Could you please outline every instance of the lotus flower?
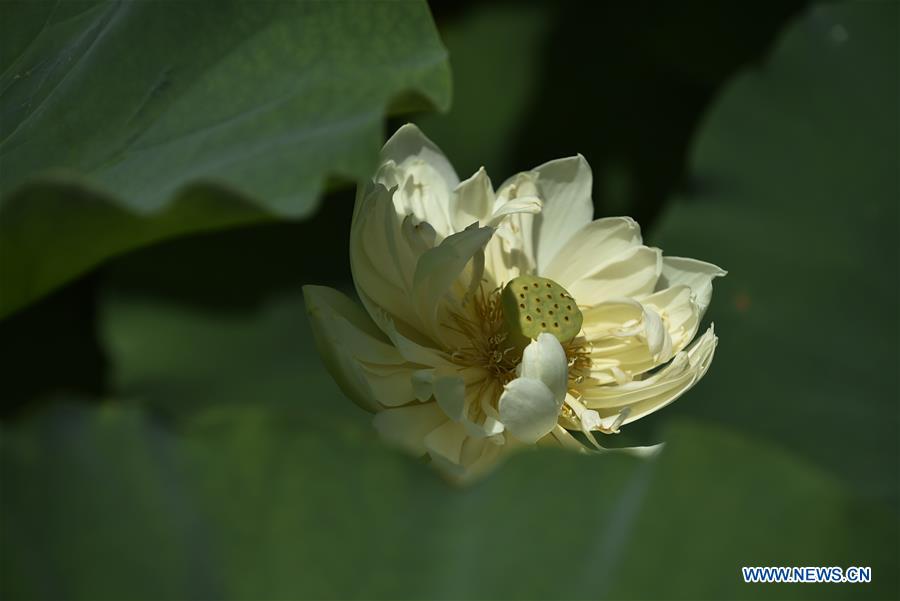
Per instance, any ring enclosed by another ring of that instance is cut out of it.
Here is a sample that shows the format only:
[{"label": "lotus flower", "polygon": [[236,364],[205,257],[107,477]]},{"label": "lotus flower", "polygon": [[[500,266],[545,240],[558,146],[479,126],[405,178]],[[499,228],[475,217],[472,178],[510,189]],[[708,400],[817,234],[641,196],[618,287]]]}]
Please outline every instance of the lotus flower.
[{"label": "lotus flower", "polygon": [[639,225],[627,216],[592,220],[592,171],[582,155],[556,160],[512,177],[495,190],[484,168],[462,183],[444,154],[413,125],[405,125],[385,144],[375,178],[358,188],[350,235],[351,269],[360,304],[331,288],[308,286],[303,289],[316,343],[328,369],[346,395],[374,415],[374,426],[386,440],[424,456],[450,478],[464,482],[484,473],[512,451],[532,445],[555,445],[587,452],[604,450],[597,439],[668,405],[699,381],[710,365],[717,342],[712,327],[694,339],[712,294],[712,280],[726,272],[714,265],[693,259],[663,256],[659,249],[643,245]]}]

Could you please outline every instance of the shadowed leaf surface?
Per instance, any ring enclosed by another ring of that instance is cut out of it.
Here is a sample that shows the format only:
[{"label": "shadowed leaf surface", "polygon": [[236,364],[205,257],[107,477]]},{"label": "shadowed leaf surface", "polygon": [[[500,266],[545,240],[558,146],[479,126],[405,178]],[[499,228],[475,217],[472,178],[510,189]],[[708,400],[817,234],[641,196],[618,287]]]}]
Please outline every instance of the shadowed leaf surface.
[{"label": "shadowed leaf surface", "polygon": [[672,254],[708,258],[729,270],[729,276],[717,282],[712,314],[721,340],[714,365],[702,386],[673,408],[673,414],[710,418],[753,435],[774,439],[839,474],[860,494],[883,498],[897,508],[900,473],[900,425],[898,421],[898,276],[897,227],[898,221],[900,129],[897,124],[898,90],[898,7],[894,2],[819,6],[794,24],[766,63],[734,80],[706,118],[693,152],[694,191],[674,201],[651,240]]}]

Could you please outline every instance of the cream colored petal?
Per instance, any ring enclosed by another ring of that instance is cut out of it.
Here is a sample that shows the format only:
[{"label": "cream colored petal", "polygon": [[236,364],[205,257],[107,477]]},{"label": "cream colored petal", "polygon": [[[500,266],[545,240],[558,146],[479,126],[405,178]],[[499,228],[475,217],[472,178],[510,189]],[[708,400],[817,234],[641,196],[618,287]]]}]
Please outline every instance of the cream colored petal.
[{"label": "cream colored petal", "polygon": [[659,249],[642,246],[635,246],[621,253],[612,259],[600,264],[594,271],[566,287],[580,305],[594,305],[614,298],[629,297],[649,293],[653,291],[662,269],[662,254]]},{"label": "cream colored petal", "polygon": [[620,255],[630,248],[641,245],[642,241],[640,229],[635,221],[627,217],[615,217],[595,220],[578,230],[562,247],[553,259],[540,274],[556,281],[567,288],[576,281],[593,273],[599,265]]},{"label": "cream colored petal", "polygon": [[527,443],[534,443],[556,427],[560,406],[553,392],[540,380],[528,378],[516,378],[506,385],[505,389],[499,400],[499,409],[500,417],[507,431],[521,441]]},{"label": "cream colored petal", "polygon": [[[411,377],[413,368],[387,340],[384,335],[359,306],[337,290],[319,286],[304,286],[303,291],[314,340],[327,369],[345,394],[364,409],[375,411],[381,408],[376,398],[393,399],[392,393],[376,390],[381,382],[366,370],[363,363],[386,366],[395,371],[407,371]],[[404,402],[405,390],[396,401]]]},{"label": "cream colored petal", "polygon": [[461,232],[474,223],[485,224],[490,219],[495,199],[491,180],[482,166],[473,176],[459,184],[454,190],[450,200],[450,214],[455,232]]},{"label": "cream colored petal", "polygon": [[590,167],[582,155],[551,161],[532,170],[537,176],[538,195],[543,201],[542,213],[535,218],[534,233],[534,242],[538,273],[543,273],[558,252],[575,233],[591,221],[593,214],[593,206],[591,198],[592,182],[592,175]]},{"label": "cream colored petal", "polygon": [[587,407],[597,410],[602,417],[615,415],[627,408],[629,413],[622,423],[626,424],[634,421],[667,405],[675,400],[699,381],[706,372],[712,360],[717,340],[712,327],[693,344],[688,350],[678,353],[671,362],[658,372],[643,380],[630,382],[622,385],[587,386],[582,389],[583,397],[582,401]]},{"label": "cream colored petal", "polygon": [[436,403],[425,403],[384,410],[376,414],[373,419],[373,425],[386,442],[399,446],[417,456],[424,455],[427,451],[425,439],[430,433],[449,420]]},{"label": "cream colored petal", "polygon": [[657,285],[657,290],[679,285],[685,285],[691,288],[694,294],[701,318],[710,302],[712,293],[712,280],[726,275],[727,271],[713,264],[689,258],[667,256],[663,260],[662,274]]}]

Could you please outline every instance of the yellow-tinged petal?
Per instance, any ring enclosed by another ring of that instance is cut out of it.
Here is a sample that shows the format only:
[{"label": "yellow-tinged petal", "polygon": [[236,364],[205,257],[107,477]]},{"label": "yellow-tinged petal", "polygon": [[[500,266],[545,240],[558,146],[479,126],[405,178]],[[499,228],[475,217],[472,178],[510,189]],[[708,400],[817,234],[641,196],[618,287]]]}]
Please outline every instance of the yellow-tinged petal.
[{"label": "yellow-tinged petal", "polygon": [[[445,300],[454,299],[458,305],[474,291],[475,287],[481,284],[484,267],[484,248],[494,232],[492,228],[480,228],[473,225],[463,231],[452,235],[443,240],[440,245],[423,254],[418,261],[413,280],[413,297],[417,313],[426,333],[436,340],[446,340],[445,336],[452,333],[442,326],[441,310],[445,308]],[[462,277],[469,266],[469,276],[465,282]]]},{"label": "yellow-tinged petal", "polygon": [[586,407],[597,410],[602,417],[615,415],[627,408],[628,414],[621,424],[630,423],[671,403],[698,382],[706,372],[712,360],[717,340],[712,327],[689,348],[677,354],[670,363],[658,372],[643,380],[630,382],[619,385],[585,386],[581,391],[583,395],[582,401]]}]

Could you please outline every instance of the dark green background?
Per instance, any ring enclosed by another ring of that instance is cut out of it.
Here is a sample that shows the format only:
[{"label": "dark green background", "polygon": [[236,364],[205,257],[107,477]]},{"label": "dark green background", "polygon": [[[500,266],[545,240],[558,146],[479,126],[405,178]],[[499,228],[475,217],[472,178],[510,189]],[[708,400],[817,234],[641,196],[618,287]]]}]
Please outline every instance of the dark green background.
[{"label": "dark green background", "polygon": [[[70,150],[75,167],[48,151],[44,167],[74,168],[62,181],[39,170],[29,190],[4,187],[0,210],[4,299],[29,295],[7,292],[39,265],[64,278],[0,321],[3,373],[0,451],[0,593],[6,598],[861,598],[888,599],[900,596],[900,412],[898,408],[898,214],[900,157],[898,4],[886,2],[813,5],[802,3],[442,3],[430,9],[449,56],[454,91],[449,113],[408,111],[447,106],[446,68],[427,13],[419,3],[377,3],[366,26],[353,17],[363,4],[343,1],[312,15],[285,2],[249,23],[226,11],[195,36],[196,55],[133,53],[152,75],[169,60],[189,73],[181,99],[200,92],[189,84],[235,41],[253,39],[263,53],[295,48],[297,61],[269,73],[278,81],[307,73],[306,58],[327,55],[330,67],[347,69],[338,84],[323,76],[314,92],[250,130],[230,129],[211,154],[272,139],[276,132],[366,113],[349,140],[325,128],[331,162],[302,163],[318,149],[302,143],[260,173],[248,152],[247,177],[226,170],[193,182],[191,164],[136,163],[141,178],[159,175],[159,189],[138,180],[104,180],[90,161],[104,149],[96,139]],[[337,392],[313,350],[299,287],[309,282],[351,289],[347,248],[353,191],[337,181],[366,172],[374,160],[384,116],[386,133],[411,118],[442,146],[463,178],[484,164],[495,182],[547,160],[582,152],[593,167],[596,216],[630,214],[641,222],[646,240],[670,254],[709,259],[730,271],[716,286],[708,315],[721,341],[707,378],[678,402],[607,441],[613,446],[667,442],[666,452],[654,461],[545,452],[522,454],[470,490],[451,488],[421,463],[381,445],[363,413]],[[746,585],[740,578],[741,565],[872,566],[872,584]],[[241,61],[229,58],[211,81],[262,107],[282,87],[240,77]],[[163,222],[121,208],[165,198],[190,209]],[[4,133],[21,119],[6,79],[1,79]],[[93,67],[109,74],[126,67],[111,41]],[[79,106],[84,94],[74,83],[56,92],[59,106]],[[94,116],[113,135],[128,136],[114,114]],[[160,83],[136,70],[132,97]],[[296,40],[279,34],[312,24],[318,33]],[[0,153],[0,176],[11,177],[12,158]],[[43,115],[50,137],[62,122],[50,112]],[[2,46],[4,62],[23,34]],[[90,83],[91,70],[66,80]],[[170,195],[181,181],[190,192]]]}]

